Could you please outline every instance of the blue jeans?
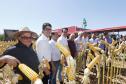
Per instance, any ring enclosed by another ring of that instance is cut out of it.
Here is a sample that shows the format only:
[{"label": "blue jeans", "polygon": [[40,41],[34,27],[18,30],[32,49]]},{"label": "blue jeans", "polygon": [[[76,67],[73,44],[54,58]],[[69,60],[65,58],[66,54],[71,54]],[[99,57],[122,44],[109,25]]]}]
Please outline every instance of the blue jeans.
[{"label": "blue jeans", "polygon": [[59,66],[58,71],[59,69],[58,74],[58,78],[60,82],[63,81],[62,78],[62,67],[63,69],[62,64],[59,64]]},{"label": "blue jeans", "polygon": [[[60,63],[60,61],[53,61],[53,63],[56,69],[55,74],[54,71],[53,73],[51,69],[51,73],[50,78],[51,84],[56,84],[56,78],[59,67]],[[51,66],[51,68],[52,68],[52,67]]]}]

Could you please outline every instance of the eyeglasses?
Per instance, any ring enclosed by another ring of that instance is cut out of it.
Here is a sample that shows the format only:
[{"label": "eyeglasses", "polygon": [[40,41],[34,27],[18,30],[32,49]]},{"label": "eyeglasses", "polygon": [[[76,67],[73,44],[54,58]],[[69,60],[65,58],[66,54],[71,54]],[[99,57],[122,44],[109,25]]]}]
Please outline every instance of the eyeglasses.
[{"label": "eyeglasses", "polygon": [[46,30],[51,31],[53,29],[49,28],[46,28]]},{"label": "eyeglasses", "polygon": [[33,37],[21,36],[21,39],[25,40],[32,39],[33,39]]}]

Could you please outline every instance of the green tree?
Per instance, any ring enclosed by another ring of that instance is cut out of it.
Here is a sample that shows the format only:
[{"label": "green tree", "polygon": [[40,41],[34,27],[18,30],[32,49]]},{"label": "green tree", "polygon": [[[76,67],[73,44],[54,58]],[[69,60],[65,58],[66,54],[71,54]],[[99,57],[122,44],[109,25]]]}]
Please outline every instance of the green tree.
[{"label": "green tree", "polygon": [[3,41],[5,37],[5,35],[4,34],[0,34],[0,41]]}]

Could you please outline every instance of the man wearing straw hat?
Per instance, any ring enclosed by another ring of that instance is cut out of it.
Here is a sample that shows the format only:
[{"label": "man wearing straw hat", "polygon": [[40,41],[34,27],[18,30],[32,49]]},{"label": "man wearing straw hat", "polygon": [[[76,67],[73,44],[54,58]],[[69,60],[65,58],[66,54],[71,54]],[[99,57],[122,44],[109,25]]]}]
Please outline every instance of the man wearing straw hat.
[{"label": "man wearing straw hat", "polygon": [[[19,42],[15,45],[7,49],[4,53],[4,55],[11,55],[18,59],[20,62],[25,64],[31,68],[38,73],[38,69],[39,61],[37,55],[34,51],[32,47],[32,43],[33,37],[35,33],[31,31],[30,30],[28,27],[24,27],[16,33],[15,36],[18,41]],[[18,84],[31,84],[31,81],[16,67],[17,68],[14,68],[16,73],[19,73],[23,78],[23,80],[20,80]]]}]

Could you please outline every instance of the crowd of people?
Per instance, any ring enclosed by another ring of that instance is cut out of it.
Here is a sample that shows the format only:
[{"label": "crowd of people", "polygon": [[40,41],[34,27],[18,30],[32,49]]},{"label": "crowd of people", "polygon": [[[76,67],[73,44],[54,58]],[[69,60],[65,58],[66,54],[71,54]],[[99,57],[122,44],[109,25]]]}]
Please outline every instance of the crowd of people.
[{"label": "crowd of people", "polygon": [[[44,77],[42,78],[43,84],[56,84],[56,81],[58,77],[60,84],[63,84],[64,80],[63,82],[62,70],[63,66],[61,62],[62,62],[63,57],[61,52],[60,51],[56,46],[57,41],[58,42],[68,49],[69,51],[70,49],[71,56],[75,59],[78,55],[82,51],[87,49],[87,42],[89,42],[95,45],[98,45],[101,49],[106,50],[107,50],[105,46],[105,45],[100,43],[100,40],[104,40],[111,44],[112,43],[112,39],[108,33],[101,34],[99,35],[95,33],[91,34],[82,31],[77,33],[79,34],[77,35],[74,33],[69,35],[68,33],[68,29],[67,28],[63,28],[62,30],[62,34],[59,36],[58,32],[52,30],[52,25],[49,23],[44,23],[42,26],[42,32],[39,38],[36,40],[35,45],[35,51],[32,46],[32,41],[34,40],[33,35],[34,37],[35,32],[32,32],[28,27],[24,27],[19,31],[15,34],[15,36],[18,41],[18,42],[16,45],[12,46],[5,51],[0,59],[0,65],[2,66],[6,64],[8,64],[15,67],[14,70],[15,72],[20,74],[23,78],[23,80],[21,80],[17,83],[20,84],[30,84],[31,82],[17,67],[18,64],[20,63],[24,63],[38,73],[40,73],[39,72],[38,68],[40,63],[45,59],[47,60],[50,66],[50,68],[46,67],[48,66],[43,67],[43,69]],[[86,60],[86,56],[84,59]],[[66,62],[64,61],[63,61],[64,63]],[[86,66],[87,65],[83,66],[86,67]],[[66,65],[67,67],[67,64]]]}]

